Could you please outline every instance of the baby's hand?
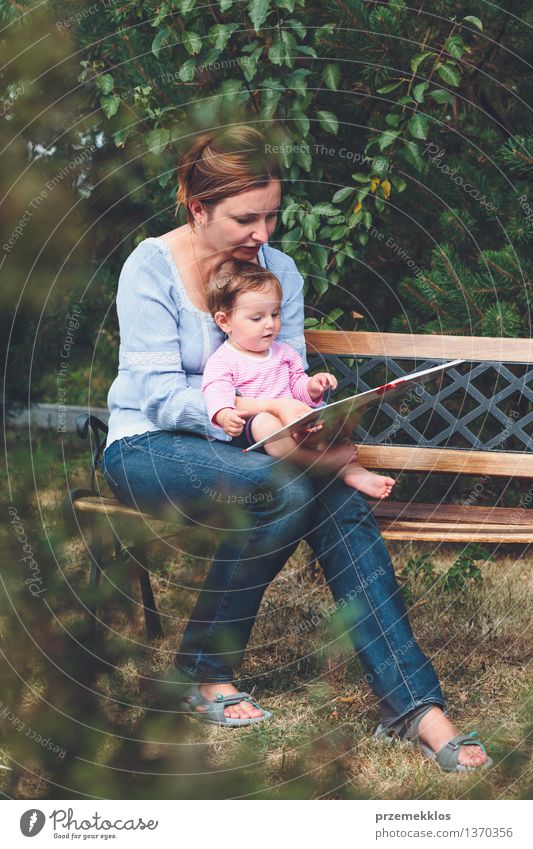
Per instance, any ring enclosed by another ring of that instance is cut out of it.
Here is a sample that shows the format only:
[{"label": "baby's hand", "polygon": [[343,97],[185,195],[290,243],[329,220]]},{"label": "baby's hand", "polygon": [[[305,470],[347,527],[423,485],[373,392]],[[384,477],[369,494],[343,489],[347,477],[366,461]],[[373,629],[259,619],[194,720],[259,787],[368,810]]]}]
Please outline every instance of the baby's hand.
[{"label": "baby's hand", "polygon": [[242,419],[237,411],[228,407],[216,414],[216,421],[223,429],[226,434],[232,437],[240,436],[245,423],[245,419]]},{"label": "baby's hand", "polygon": [[308,385],[307,387],[309,394],[313,400],[319,398],[328,387],[335,389],[337,385],[337,381],[335,377],[328,373],[318,373],[309,379]]}]

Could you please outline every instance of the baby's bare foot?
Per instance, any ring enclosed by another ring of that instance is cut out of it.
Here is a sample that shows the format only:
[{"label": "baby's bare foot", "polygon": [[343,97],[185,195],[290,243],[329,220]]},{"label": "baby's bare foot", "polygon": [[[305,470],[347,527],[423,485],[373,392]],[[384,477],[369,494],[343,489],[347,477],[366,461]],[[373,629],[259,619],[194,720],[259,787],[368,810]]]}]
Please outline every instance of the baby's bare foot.
[{"label": "baby's bare foot", "polygon": [[[224,715],[228,718],[240,719],[255,718],[263,715],[263,711],[259,710],[247,701],[241,701],[240,703],[226,706],[224,710]],[[203,697],[214,702],[217,693],[222,693],[223,697],[233,695],[239,692],[232,683],[212,684],[201,684],[199,689]],[[202,706],[199,706],[195,709],[201,713],[207,709]]]},{"label": "baby's bare foot", "polygon": [[395,483],[393,478],[376,474],[367,470],[360,466],[355,464],[351,464],[343,471],[343,481],[348,485],[369,496],[380,499],[385,498],[389,496]]}]

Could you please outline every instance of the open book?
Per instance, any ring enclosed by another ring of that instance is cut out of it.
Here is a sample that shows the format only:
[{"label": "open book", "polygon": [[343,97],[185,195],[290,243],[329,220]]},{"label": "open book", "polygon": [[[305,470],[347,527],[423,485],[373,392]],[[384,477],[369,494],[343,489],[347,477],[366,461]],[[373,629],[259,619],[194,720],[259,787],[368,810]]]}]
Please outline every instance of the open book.
[{"label": "open book", "polygon": [[317,424],[321,424],[320,441],[329,444],[352,434],[360,422],[367,408],[379,402],[385,397],[387,401],[398,394],[408,393],[410,387],[425,382],[441,375],[445,370],[463,363],[462,358],[394,379],[383,385],[352,396],[312,410],[244,450],[245,453],[298,431],[314,428]]}]

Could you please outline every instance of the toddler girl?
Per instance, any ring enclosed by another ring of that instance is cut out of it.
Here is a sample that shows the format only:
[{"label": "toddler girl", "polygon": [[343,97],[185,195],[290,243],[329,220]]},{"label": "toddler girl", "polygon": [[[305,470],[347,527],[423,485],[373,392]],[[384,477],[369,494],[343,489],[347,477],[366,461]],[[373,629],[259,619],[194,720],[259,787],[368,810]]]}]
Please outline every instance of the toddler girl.
[{"label": "toddler girl", "polygon": [[[233,438],[232,443],[242,447],[247,447],[280,429],[284,424],[277,413],[281,410],[292,420],[321,405],[326,387],[336,388],[336,377],[326,372],[310,377],[305,373],[300,355],[288,343],[275,341],[281,329],[280,317],[282,293],[281,284],[269,270],[251,262],[228,260],[221,265],[215,274],[207,295],[209,310],[218,326],[226,333],[227,339],[207,361],[203,374],[202,389],[211,422]],[[339,471],[345,484],[375,498],[388,498],[395,482],[393,478],[375,474],[365,469],[356,462],[357,448],[352,445],[332,445],[321,451],[301,445],[293,436],[287,436],[265,445],[264,449],[270,456],[287,459],[299,466]],[[244,396],[272,399],[271,411],[258,413],[244,420],[235,408],[236,389]]]}]

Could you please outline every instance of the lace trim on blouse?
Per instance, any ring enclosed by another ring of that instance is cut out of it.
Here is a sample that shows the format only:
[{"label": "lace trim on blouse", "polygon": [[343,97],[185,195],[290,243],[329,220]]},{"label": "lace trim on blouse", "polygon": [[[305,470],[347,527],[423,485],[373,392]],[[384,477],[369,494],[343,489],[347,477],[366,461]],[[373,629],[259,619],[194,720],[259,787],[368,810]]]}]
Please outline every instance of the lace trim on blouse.
[{"label": "lace trim on blouse", "polygon": [[127,351],[122,353],[122,357],[124,364],[131,366],[138,365],[145,365],[149,366],[158,365],[180,365],[180,353],[177,351]]}]

